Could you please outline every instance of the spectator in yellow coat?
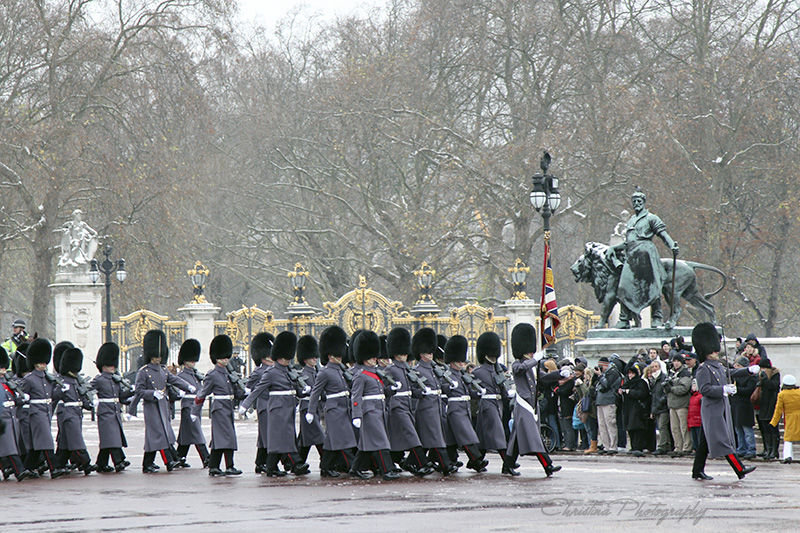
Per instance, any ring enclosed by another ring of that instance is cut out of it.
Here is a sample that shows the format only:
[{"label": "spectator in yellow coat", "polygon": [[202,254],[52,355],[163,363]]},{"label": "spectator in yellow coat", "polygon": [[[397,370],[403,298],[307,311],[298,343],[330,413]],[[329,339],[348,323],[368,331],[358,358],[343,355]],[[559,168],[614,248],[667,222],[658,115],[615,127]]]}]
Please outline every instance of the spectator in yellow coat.
[{"label": "spectator in yellow coat", "polygon": [[778,396],[774,413],[770,423],[773,426],[777,427],[781,417],[785,412],[784,429],[784,447],[783,462],[788,464],[792,462],[792,447],[793,442],[800,442],[800,389],[798,389],[796,379],[793,375],[785,375],[783,378],[783,386],[781,391]]}]

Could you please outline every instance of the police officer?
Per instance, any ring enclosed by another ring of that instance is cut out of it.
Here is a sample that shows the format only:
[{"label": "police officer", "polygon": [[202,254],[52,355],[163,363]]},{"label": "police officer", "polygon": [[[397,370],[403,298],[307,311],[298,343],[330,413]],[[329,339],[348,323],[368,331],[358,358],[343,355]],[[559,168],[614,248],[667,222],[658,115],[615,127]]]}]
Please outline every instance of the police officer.
[{"label": "police officer", "polygon": [[12,335],[8,338],[4,340],[0,347],[4,348],[9,356],[10,357],[15,353],[20,345],[24,343],[28,343],[29,339],[26,333],[26,323],[22,318],[17,318],[12,325]]},{"label": "police officer", "polygon": [[[240,475],[242,471],[234,467],[233,452],[238,448],[234,422],[234,402],[244,398],[245,392],[243,387],[236,386],[228,369],[228,364],[232,355],[233,345],[229,336],[223,334],[215,337],[210,344],[209,353],[214,368],[206,374],[202,386],[195,399],[194,415],[199,420],[199,412],[205,399],[210,396],[213,400],[210,411],[212,437],[211,438],[211,453],[208,459],[209,476]],[[223,472],[220,468],[220,464],[224,454],[227,469]]]},{"label": "police officer", "polygon": [[[256,387],[265,372],[269,371],[275,365],[271,357],[271,351],[275,338],[271,333],[261,332],[253,336],[250,345],[250,356],[256,366],[247,378],[246,387],[251,391]],[[267,453],[268,416],[268,403],[269,391],[265,389],[255,401],[255,409],[257,413],[258,421],[257,450],[255,461],[255,473],[259,474],[265,472]]]},{"label": "police officer", "polygon": [[[177,440],[177,452],[181,468],[187,468],[191,466],[185,461],[190,447],[194,446],[200,458],[204,468],[208,466],[209,453],[202,429],[202,410],[194,411],[196,394],[184,394],[181,398],[180,424]],[[178,356],[178,364],[183,367],[176,375],[199,390],[203,383],[204,376],[195,367],[200,358],[201,348],[200,342],[196,339],[187,339],[181,345]]]},{"label": "police officer", "polygon": [[326,425],[320,469],[321,477],[340,478],[338,464],[346,472],[351,469],[354,459],[353,449],[356,448],[356,439],[351,422],[350,407],[350,392],[347,377],[349,372],[342,362],[347,349],[347,334],[340,326],[329,326],[319,336],[319,351],[323,366],[317,374],[309,399],[308,411],[304,417],[309,424],[316,419],[322,401]]},{"label": "police officer", "polygon": [[[98,473],[121,472],[131,463],[126,460],[122,448],[127,446],[127,441],[123,429],[121,404],[128,402],[133,393],[132,385],[116,373],[119,362],[119,346],[113,342],[106,342],[99,348],[95,363],[97,368],[100,373],[92,379],[91,386],[97,393],[96,416],[99,439],[99,450],[96,461],[96,465]],[[114,463],[113,467],[108,464],[109,456]]]},{"label": "police officer", "polygon": [[160,468],[154,464],[156,453],[160,453],[167,470],[171,471],[181,464],[174,449],[175,437],[171,424],[166,388],[168,383],[188,393],[196,394],[196,387],[167,371],[164,365],[169,353],[166,336],[162,330],[150,330],[143,336],[143,356],[146,363],[136,374],[135,391],[128,409],[128,416],[134,415],[139,401],[143,402],[145,425],[144,453],[142,467],[144,473],[155,473]]},{"label": "police officer", "polygon": [[[311,446],[316,447],[321,461],[323,454],[324,433],[319,420],[319,411],[309,411],[309,396],[304,396],[299,399],[299,428],[299,453],[301,462],[306,462]],[[296,352],[298,361],[302,368],[302,372],[306,385],[313,388],[317,375],[317,366],[319,359],[318,344],[316,339],[310,335],[304,335],[299,338]],[[306,417],[307,413],[314,416]]]},{"label": "police officer", "polygon": [[554,466],[543,444],[540,431],[540,415],[538,411],[536,389],[537,384],[536,377],[538,363],[544,355],[543,351],[536,352],[536,330],[531,324],[520,323],[513,328],[511,339],[512,353],[515,359],[511,366],[516,388],[515,405],[513,412],[514,423],[508,444],[508,453],[504,460],[503,472],[516,477],[520,474],[514,468],[518,455],[536,455],[545,472],[547,477],[560,470],[561,466]]},{"label": "police officer", "polygon": [[58,436],[58,451],[56,455],[56,462],[59,468],[65,468],[68,460],[75,464],[86,476],[97,469],[91,462],[83,436],[82,429],[83,410],[91,411],[93,406],[87,385],[81,382],[78,375],[82,367],[83,359],[83,354],[81,350],[73,347],[64,351],[60,361],[60,372],[64,385],[53,389],[52,401],[57,404],[56,411],[61,423],[61,429]]}]

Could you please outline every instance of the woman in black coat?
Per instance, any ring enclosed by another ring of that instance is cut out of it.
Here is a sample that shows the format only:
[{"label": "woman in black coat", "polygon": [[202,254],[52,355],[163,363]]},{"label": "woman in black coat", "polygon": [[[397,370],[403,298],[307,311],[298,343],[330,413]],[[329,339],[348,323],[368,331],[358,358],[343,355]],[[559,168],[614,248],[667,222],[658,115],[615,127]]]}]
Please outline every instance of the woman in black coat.
[{"label": "woman in black coat", "polygon": [[641,368],[637,363],[629,367],[627,375],[628,379],[620,390],[623,400],[623,414],[630,441],[631,453],[639,458],[644,455],[642,451],[647,444],[647,432],[650,409],[650,392],[648,384],[641,378]]},{"label": "woman in black coat", "polygon": [[778,368],[773,367],[769,359],[765,357],[759,361],[760,370],[758,377],[758,384],[761,389],[761,395],[758,407],[757,416],[758,425],[761,432],[764,445],[764,460],[776,459],[778,455],[779,431],[777,427],[769,425],[774,412],[781,383],[781,376]]}]

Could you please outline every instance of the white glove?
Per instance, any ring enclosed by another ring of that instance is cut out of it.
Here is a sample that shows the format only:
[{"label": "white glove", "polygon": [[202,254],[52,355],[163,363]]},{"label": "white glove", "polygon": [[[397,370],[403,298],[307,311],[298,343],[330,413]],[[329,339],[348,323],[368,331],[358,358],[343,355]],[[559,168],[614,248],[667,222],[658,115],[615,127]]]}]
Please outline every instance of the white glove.
[{"label": "white glove", "polygon": [[402,387],[402,383],[401,382],[397,382],[389,388],[392,388],[390,389],[395,391],[400,389]]},{"label": "white glove", "polygon": [[192,422],[196,422],[198,419],[198,417],[196,415],[192,414],[190,414],[190,419]]},{"label": "white glove", "polygon": [[314,420],[314,415],[310,413],[308,413],[305,415],[305,419],[308,424],[311,424]]},{"label": "white glove", "polygon": [[163,392],[159,390],[156,390],[154,393],[154,397],[158,400],[160,400],[164,398],[165,397]]},{"label": "white glove", "polygon": [[251,389],[247,387],[245,387],[245,393],[246,395],[250,395],[251,391]]},{"label": "white glove", "polygon": [[125,420],[127,421],[131,421],[134,417],[130,413],[126,413],[125,416]]},{"label": "white glove", "polygon": [[244,415],[245,414],[247,410],[244,406],[240,405],[238,408],[238,412],[240,415]]},{"label": "white glove", "polygon": [[99,406],[100,402],[98,397],[95,396],[92,400],[92,404],[95,409]]},{"label": "white glove", "polygon": [[544,350],[542,350],[535,353],[534,352],[533,359],[538,362],[539,361],[543,358],[546,353]]},{"label": "white glove", "polygon": [[724,394],[727,396],[731,395],[736,394],[737,390],[736,385],[734,384],[727,384],[723,386]]},{"label": "white glove", "polygon": [[478,392],[479,396],[484,396],[487,392],[485,388],[480,388]]},{"label": "white glove", "polygon": [[196,387],[192,385],[189,385],[189,392],[192,393],[196,393]]},{"label": "white glove", "polygon": [[560,372],[561,377],[563,377],[565,378],[570,376],[571,374],[572,373],[570,368],[565,366],[565,367],[562,368]]},{"label": "white glove", "polygon": [[311,387],[307,385],[303,388],[302,393],[302,394],[306,394],[310,393],[311,389]]},{"label": "white glove", "polygon": [[23,393],[22,398],[24,402],[28,402],[30,399],[30,395],[27,393]]},{"label": "white glove", "polygon": [[67,392],[70,388],[70,385],[66,383],[64,383],[61,388],[62,393],[63,392]]},{"label": "white glove", "polygon": [[178,394],[179,398],[181,398],[185,397],[186,393],[182,390],[178,389]]},{"label": "white glove", "polygon": [[457,388],[458,386],[458,382],[454,381],[455,380],[450,380],[450,384],[453,389]]},{"label": "white glove", "polygon": [[759,365],[752,365],[748,367],[749,371],[753,374],[756,375],[760,372],[760,368]]},{"label": "white glove", "polygon": [[356,418],[352,420],[352,423],[355,428],[361,428],[361,418]]}]

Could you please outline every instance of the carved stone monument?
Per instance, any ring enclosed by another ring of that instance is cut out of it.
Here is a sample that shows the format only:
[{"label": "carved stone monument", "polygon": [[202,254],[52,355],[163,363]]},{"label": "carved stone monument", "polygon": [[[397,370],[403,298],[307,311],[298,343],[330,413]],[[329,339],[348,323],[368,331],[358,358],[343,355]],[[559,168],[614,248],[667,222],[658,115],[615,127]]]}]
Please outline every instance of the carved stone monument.
[{"label": "carved stone monument", "polygon": [[97,351],[102,343],[102,296],[103,286],[93,284],[89,276],[89,265],[98,247],[98,234],[82,218],[82,211],[78,209],[72,212],[72,219],[57,231],[61,233],[60,244],[61,253],[54,282],[50,286],[54,301],[55,321],[55,341],[68,340],[84,352],[83,372],[89,376],[97,373],[94,362]]}]

